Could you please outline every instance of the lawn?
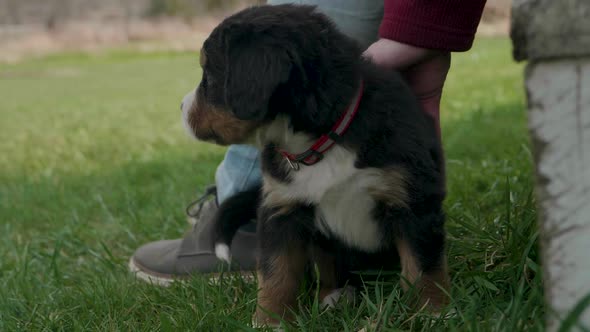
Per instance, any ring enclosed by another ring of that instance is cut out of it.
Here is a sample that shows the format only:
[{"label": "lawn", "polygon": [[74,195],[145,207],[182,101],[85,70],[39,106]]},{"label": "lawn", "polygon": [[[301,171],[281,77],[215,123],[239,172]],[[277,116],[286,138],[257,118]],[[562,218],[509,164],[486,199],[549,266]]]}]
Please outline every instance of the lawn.
[{"label": "lawn", "polygon": [[[212,181],[215,168],[223,156],[223,148],[193,141],[183,132],[178,105],[183,94],[196,85],[200,77],[197,54],[180,53],[141,54],[130,51],[114,51],[99,55],[66,54],[0,66],[0,331],[70,331],[93,330],[116,331],[220,331],[247,329],[255,304],[255,286],[240,280],[224,280],[213,286],[197,276],[189,282],[162,289],[135,280],[127,271],[127,260],[136,248],[147,241],[179,237],[188,228],[183,213],[184,206]],[[443,102],[443,138],[447,156],[449,197],[446,201],[449,261],[453,282],[452,297],[456,315],[445,320],[414,313],[406,307],[395,276],[376,285],[368,284],[356,304],[325,312],[317,307],[317,300],[304,300],[297,329],[311,331],[357,331],[371,321],[382,330],[418,330],[503,331],[542,330],[544,313],[536,229],[532,158],[526,129],[521,65],[512,63],[508,39],[478,39],[472,51],[454,56]]]}]

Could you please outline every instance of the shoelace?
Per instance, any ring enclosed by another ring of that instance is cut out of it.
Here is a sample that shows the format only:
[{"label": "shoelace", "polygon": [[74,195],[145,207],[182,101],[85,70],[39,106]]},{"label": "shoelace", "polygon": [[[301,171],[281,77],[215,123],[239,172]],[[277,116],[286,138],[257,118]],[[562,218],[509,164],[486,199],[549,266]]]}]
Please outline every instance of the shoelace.
[{"label": "shoelace", "polygon": [[[204,194],[199,198],[188,205],[185,211],[186,215],[187,215],[194,218],[198,218],[201,212],[203,206],[210,196],[216,196],[217,194],[216,186],[212,184],[212,186],[207,187]],[[192,213],[193,207],[198,206],[197,211]]]}]

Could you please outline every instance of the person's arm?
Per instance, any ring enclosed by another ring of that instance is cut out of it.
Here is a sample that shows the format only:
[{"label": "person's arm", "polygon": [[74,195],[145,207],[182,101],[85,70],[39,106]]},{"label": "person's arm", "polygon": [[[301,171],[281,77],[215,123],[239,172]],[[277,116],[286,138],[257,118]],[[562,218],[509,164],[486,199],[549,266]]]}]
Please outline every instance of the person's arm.
[{"label": "person's arm", "polygon": [[421,48],[455,52],[470,50],[485,4],[486,0],[384,0],[384,15],[379,32],[380,37]]},{"label": "person's arm", "polygon": [[471,47],[485,4],[485,0],[384,0],[384,15],[380,28],[380,39],[374,43],[365,51],[364,55],[370,58],[377,64],[385,68],[401,70],[412,89],[420,100],[423,110],[435,120],[437,128],[440,135],[439,113],[442,91],[450,65],[450,51],[466,51]]}]

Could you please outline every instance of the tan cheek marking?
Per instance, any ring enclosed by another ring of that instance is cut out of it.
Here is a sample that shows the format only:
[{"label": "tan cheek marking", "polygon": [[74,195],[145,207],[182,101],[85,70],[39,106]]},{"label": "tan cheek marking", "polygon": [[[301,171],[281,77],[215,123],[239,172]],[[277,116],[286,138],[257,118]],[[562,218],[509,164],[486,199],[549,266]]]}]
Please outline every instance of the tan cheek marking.
[{"label": "tan cheek marking", "polygon": [[228,112],[221,111],[216,109],[215,111],[211,112],[209,116],[210,126],[223,141],[227,143],[240,143],[247,139],[259,125],[257,122],[237,119]]},{"label": "tan cheek marking", "polygon": [[189,112],[188,120],[190,125],[198,136],[203,136],[214,132],[216,136],[221,139],[223,144],[240,143],[248,138],[260,124],[257,122],[238,119],[234,117],[228,112],[219,109],[204,102],[199,101],[203,99],[198,97],[198,101]]}]

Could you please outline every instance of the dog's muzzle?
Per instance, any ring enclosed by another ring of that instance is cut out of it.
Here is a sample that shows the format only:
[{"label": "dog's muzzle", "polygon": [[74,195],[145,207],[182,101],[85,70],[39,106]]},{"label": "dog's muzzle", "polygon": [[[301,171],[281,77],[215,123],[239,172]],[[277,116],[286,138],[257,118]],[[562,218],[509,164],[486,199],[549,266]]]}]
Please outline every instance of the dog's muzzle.
[{"label": "dog's muzzle", "polygon": [[192,90],[184,96],[181,102],[180,107],[180,108],[183,113],[187,113],[191,107],[195,100],[196,90]]},{"label": "dog's muzzle", "polygon": [[181,102],[180,107],[182,114],[182,121],[184,126],[186,130],[192,137],[197,138],[194,131],[194,128],[192,128],[188,120],[189,118],[189,114],[193,106],[196,101],[196,89],[186,94]]}]

